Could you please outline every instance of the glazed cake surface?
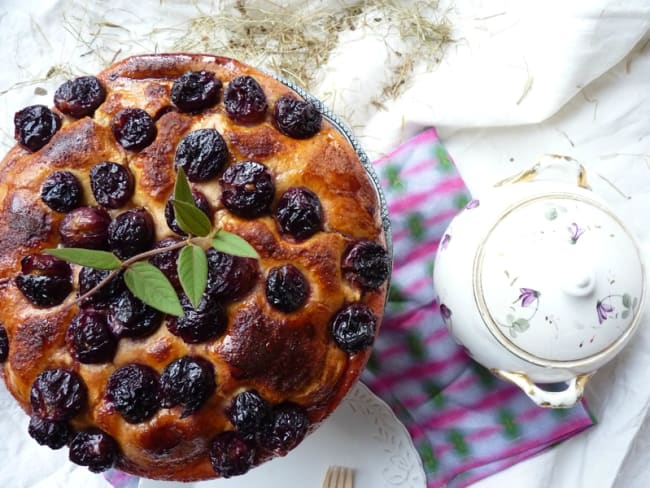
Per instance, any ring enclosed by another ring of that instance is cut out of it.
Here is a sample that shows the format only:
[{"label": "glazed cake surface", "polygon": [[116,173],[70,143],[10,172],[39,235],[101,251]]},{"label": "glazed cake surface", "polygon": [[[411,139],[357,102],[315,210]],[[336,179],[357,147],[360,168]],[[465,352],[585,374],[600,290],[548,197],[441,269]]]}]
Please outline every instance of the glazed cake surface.
[{"label": "glazed cake surface", "polygon": [[[334,409],[358,377],[367,360],[383,314],[390,268],[377,191],[350,142],[296,93],[266,73],[232,59],[207,55],[163,54],[132,57],[115,64],[93,78],[104,91],[89,108],[75,98],[86,92],[60,89],[52,108],[26,114],[40,123],[50,121],[50,138],[46,129],[30,127],[17,115],[17,143],[0,164],[0,324],[4,330],[0,343],[5,385],[31,418],[30,433],[37,441],[56,447],[68,444],[71,459],[97,472],[112,466],[143,477],[188,481],[241,474],[256,465],[292,449]],[[168,209],[179,165],[184,167],[199,206],[215,227],[239,235],[255,248],[260,259],[238,258],[208,249],[209,283],[198,310],[193,308],[174,279],[173,256],[160,255],[150,260],[173,279],[186,315],[180,319],[146,307],[117,279],[81,304],[77,298],[91,285],[80,283],[82,278],[96,285],[98,272],[50,258],[43,250],[62,246],[104,249],[126,259],[135,252],[119,240],[133,238],[138,252],[180,242],[184,238]],[[88,452],[94,441],[108,453],[100,460]],[[137,238],[116,228],[122,219],[137,230]],[[210,96],[194,97],[208,81],[212,83]],[[143,229],[152,233],[142,248]]]}]

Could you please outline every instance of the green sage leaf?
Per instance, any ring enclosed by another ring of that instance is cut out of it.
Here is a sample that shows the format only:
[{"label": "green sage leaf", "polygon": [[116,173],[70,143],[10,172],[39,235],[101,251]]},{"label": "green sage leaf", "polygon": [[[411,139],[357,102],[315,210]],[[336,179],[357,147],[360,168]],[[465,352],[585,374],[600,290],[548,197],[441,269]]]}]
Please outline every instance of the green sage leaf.
[{"label": "green sage leaf", "polygon": [[237,256],[259,259],[259,255],[255,249],[243,238],[235,234],[220,229],[213,238],[212,243],[213,247],[217,250],[225,253]]},{"label": "green sage leaf", "polygon": [[199,236],[206,236],[210,233],[212,225],[210,219],[199,209],[193,204],[191,205],[181,201],[176,200],[172,200],[173,208],[174,206],[175,216],[180,228],[186,233]]},{"label": "green sage leaf", "polygon": [[79,248],[57,248],[55,249],[45,249],[46,253],[72,263],[99,269],[110,270],[116,269],[120,267],[122,263],[113,253],[104,251],[94,250]]},{"label": "green sage leaf", "polygon": [[167,278],[158,268],[147,262],[141,261],[134,263],[125,270],[124,279],[127,286],[132,293],[146,304],[160,311],[171,315],[180,316],[184,315],[177,293]]},{"label": "green sage leaf", "polygon": [[194,245],[188,245],[181,250],[178,260],[178,273],[181,284],[193,307],[197,308],[207,285],[208,267],[207,257],[204,251],[201,247]]},{"label": "green sage leaf", "polygon": [[178,168],[176,180],[174,190],[174,194],[173,199],[190,205],[195,206],[194,200],[189,182],[182,167],[179,166]]}]

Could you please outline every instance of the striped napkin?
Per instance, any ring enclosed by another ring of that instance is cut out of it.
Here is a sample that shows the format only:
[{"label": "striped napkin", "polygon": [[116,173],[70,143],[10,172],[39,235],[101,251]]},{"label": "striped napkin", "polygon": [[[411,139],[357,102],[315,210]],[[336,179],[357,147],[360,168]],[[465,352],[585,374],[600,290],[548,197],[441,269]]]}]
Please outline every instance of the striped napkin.
[{"label": "striped napkin", "polygon": [[435,254],[442,236],[451,219],[470,201],[470,195],[445,149],[440,143],[433,128],[420,133],[374,164],[386,194],[393,229],[394,265],[390,295],[382,327],[369,364],[361,379],[391,406],[410,433],[423,462],[429,487],[463,487],[510,466],[584,430],[595,423],[583,404],[564,410],[548,410],[537,407],[515,386],[500,380],[469,358],[448,334],[435,299],[432,281]]}]

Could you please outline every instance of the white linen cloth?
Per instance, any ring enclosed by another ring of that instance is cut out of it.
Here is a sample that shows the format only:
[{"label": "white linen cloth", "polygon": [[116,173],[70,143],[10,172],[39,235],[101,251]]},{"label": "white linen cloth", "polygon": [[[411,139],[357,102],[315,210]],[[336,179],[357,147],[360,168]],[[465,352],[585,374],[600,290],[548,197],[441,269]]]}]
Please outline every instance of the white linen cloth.
[{"label": "white linen cloth", "polygon": [[[390,76],[395,60],[385,45],[400,46],[395,32],[386,36],[366,27],[343,33],[339,46],[321,69],[316,96],[334,92],[333,109],[348,118],[371,157],[378,157],[423,127],[434,125],[473,193],[532,164],[544,153],[557,153],[575,157],[587,167],[593,188],[607,199],[638,236],[647,261],[650,254],[650,52],[650,5],[647,0],[455,0],[440,5],[451,19],[453,41],[437,66],[430,68],[423,63],[414,67],[415,78],[398,99],[385,102],[383,111],[371,103],[381,90],[381,77]],[[13,113],[28,103],[51,104],[51,95],[66,76],[54,77],[35,84],[22,82],[44,79],[54,66],[70,67],[73,74],[96,73],[119,49],[118,58],[137,53],[171,50],[187,21],[196,15],[197,9],[212,13],[231,8],[234,2],[163,0],[130,1],[72,0],[1,0],[0,7],[0,148],[4,151],[13,144]],[[650,402],[650,320],[647,312],[636,337],[617,359],[600,370],[587,387],[587,399],[599,422],[594,429],[475,485],[482,488],[507,486],[544,487],[650,487],[650,467],[647,462],[650,432],[646,419]],[[0,487],[106,487],[105,480],[67,462],[67,452],[41,448],[26,435],[28,421],[4,388],[0,388]],[[301,8],[334,8],[353,1],[324,0],[307,4],[295,0],[281,2]]]}]

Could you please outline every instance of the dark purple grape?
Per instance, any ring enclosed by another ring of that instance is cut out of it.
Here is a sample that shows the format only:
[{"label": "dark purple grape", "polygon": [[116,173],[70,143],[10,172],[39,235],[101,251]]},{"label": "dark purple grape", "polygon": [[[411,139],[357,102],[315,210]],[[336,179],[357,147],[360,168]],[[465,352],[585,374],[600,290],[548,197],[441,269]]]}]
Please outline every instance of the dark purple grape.
[{"label": "dark purple grape", "polygon": [[[187,235],[179,226],[175,216],[175,211],[172,202],[173,197],[172,195],[168,201],[167,201],[164,212],[165,218],[169,228],[177,234],[183,236]],[[209,202],[205,195],[197,190],[193,190],[192,195],[196,206],[212,221],[212,210]]]},{"label": "dark purple grape", "polygon": [[104,314],[100,312],[92,310],[80,310],[70,323],[68,327],[66,338],[72,353],[81,363],[91,364],[109,362],[113,359],[117,346],[117,340],[109,328]]},{"label": "dark purple grape", "polygon": [[196,112],[213,106],[217,104],[222,86],[222,82],[217,78],[213,72],[202,70],[200,71],[188,71],[182,74],[173,84],[171,94],[171,98],[174,104],[183,112]]},{"label": "dark purple grape", "polygon": [[373,344],[376,327],[376,318],[370,308],[363,304],[359,303],[353,303],[340,310],[333,319],[331,327],[331,333],[337,345],[343,350],[349,353],[355,353],[365,349]]},{"label": "dark purple grape", "polygon": [[225,109],[229,117],[235,121],[240,123],[249,124],[260,122],[264,119],[268,106],[266,96],[263,90],[256,80],[250,76],[240,76],[233,79],[228,85],[224,93],[224,103]]},{"label": "dark purple grape", "polygon": [[208,261],[208,270],[207,293],[216,297],[223,299],[233,299],[241,297],[249,291],[254,285],[257,279],[257,261],[253,259],[240,257],[235,256],[217,251],[214,249],[209,249],[206,253]]},{"label": "dark purple grape", "polygon": [[37,306],[48,307],[61,304],[72,290],[72,276],[71,269],[68,263],[49,255],[41,254],[30,254],[21,259],[21,274],[15,278],[15,284],[27,299]]},{"label": "dark purple grape", "polygon": [[68,171],[55,171],[48,176],[41,187],[41,199],[48,207],[57,212],[66,213],[81,205],[83,188],[75,175]]},{"label": "dark purple grape", "polygon": [[71,276],[71,272],[70,265],[65,261],[48,254],[31,254],[21,258],[21,270],[23,274],[30,274],[46,276],[68,277]]},{"label": "dark purple grape", "polygon": [[108,227],[108,243],[111,250],[121,259],[127,259],[148,250],[153,246],[155,235],[154,223],[150,214],[144,208],[135,208],[122,213],[113,220]]},{"label": "dark purple grape", "polygon": [[17,112],[14,117],[15,135],[15,139],[24,147],[33,152],[37,151],[50,141],[51,137],[61,128],[61,118],[47,107],[43,105],[31,105]]},{"label": "dark purple grape", "polygon": [[217,338],[225,331],[227,324],[227,317],[223,307],[217,299],[216,295],[206,292],[202,297],[196,310],[185,295],[181,295],[181,303],[184,313],[183,317],[170,317],[167,326],[169,331],[173,334],[180,337],[187,343],[194,344]]},{"label": "dark purple grape", "polygon": [[[125,290],[125,284],[121,273],[108,283],[84,300],[82,304],[83,307],[90,307],[98,309],[104,309],[108,307],[110,303],[114,299]],[[87,267],[83,267],[79,274],[79,289],[77,293],[80,296],[88,292],[110,275],[110,271]]]},{"label": "dark purple grape", "polygon": [[16,285],[25,297],[33,304],[40,307],[50,307],[61,304],[72,290],[72,284],[70,279],[40,275],[18,275],[15,280]]},{"label": "dark purple grape", "polygon": [[177,147],[175,154],[175,167],[182,167],[189,180],[193,182],[198,182],[205,181],[217,176],[217,175],[227,163],[229,154],[228,148],[225,141],[216,129],[205,128],[193,131],[186,135],[180,142]]},{"label": "dark purple grape", "polygon": [[248,438],[254,436],[259,432],[261,427],[268,417],[271,411],[270,406],[266,400],[260,396],[258,392],[254,390],[250,390],[239,393],[233,400],[226,412],[229,419],[237,431],[241,433]]},{"label": "dark purple grape", "polygon": [[213,440],[210,450],[210,458],[213,469],[220,477],[227,478],[244,474],[252,467],[255,457],[255,448],[240,433],[232,431],[228,431],[220,434]]},{"label": "dark purple grape", "polygon": [[[180,249],[176,249],[169,251],[161,252],[149,258],[149,262],[160,269],[170,282],[174,288],[179,289],[181,288],[180,280],[178,274],[178,269],[177,265]],[[181,239],[176,237],[170,237],[157,242],[153,249],[161,249],[181,242]]]},{"label": "dark purple grape", "polygon": [[130,171],[126,166],[111,162],[102,162],[93,166],[90,172],[90,183],[93,194],[98,204],[108,208],[115,209],[123,206],[132,196],[134,189],[134,178]]},{"label": "dark purple grape", "polygon": [[373,290],[379,288],[387,279],[390,273],[391,267],[391,262],[387,252],[379,243],[372,241],[360,241],[350,248],[342,259],[342,271],[347,279],[357,284],[364,289],[369,290]]},{"label": "dark purple grape", "polygon": [[159,402],[158,375],[153,369],[148,366],[137,364],[128,364],[115,370],[109,378],[106,391],[107,398],[127,422],[133,424],[142,422],[153,416],[160,407]]},{"label": "dark purple grape", "polygon": [[85,76],[64,82],[56,91],[54,97],[55,106],[63,113],[76,118],[93,115],[95,110],[103,103],[106,97],[106,91],[97,78],[93,76]]},{"label": "dark purple grape", "polygon": [[299,240],[307,239],[317,232],[322,229],[323,214],[321,204],[317,195],[307,188],[301,187],[291,187],[282,195],[278,203],[276,214],[276,218],[282,231]]},{"label": "dark purple grape", "polygon": [[307,299],[310,289],[308,281],[305,277],[296,267],[291,264],[286,264],[280,267],[272,268],[269,272],[266,284],[266,296],[268,301],[273,307],[286,313],[294,311],[303,306]]},{"label": "dark purple grape", "polygon": [[174,361],[166,366],[160,378],[160,387],[161,407],[170,408],[180,405],[185,406],[179,418],[184,418],[198,410],[213,393],[216,388],[214,366],[203,358],[185,356]]},{"label": "dark purple grape", "polygon": [[155,139],[157,134],[155,123],[149,114],[144,110],[137,108],[126,108],[117,113],[111,120],[110,124],[113,135],[118,142],[123,148],[136,151],[144,148],[151,144]]},{"label": "dark purple grape", "polygon": [[260,163],[252,161],[246,161],[228,167],[219,181],[222,191],[221,200],[225,207],[236,215],[246,218],[255,218],[268,213],[274,197],[275,188],[272,177],[267,167]]},{"label": "dark purple grape", "polygon": [[4,362],[7,358],[9,353],[9,341],[7,333],[5,328],[0,322],[0,362]]},{"label": "dark purple grape", "polygon": [[112,300],[109,306],[107,319],[110,330],[118,338],[124,337],[139,338],[148,336],[154,333],[160,325],[162,320],[162,314],[146,304],[136,297],[128,290],[125,290]]},{"label": "dark purple grape", "polygon": [[309,428],[309,420],[306,411],[299,405],[287,402],[274,407],[266,422],[265,422],[258,438],[259,443],[262,447],[279,455],[283,456],[293,449],[303,440],[307,433]]},{"label": "dark purple grape", "polygon": [[320,131],[322,122],[322,116],[314,104],[310,102],[298,100],[288,96],[283,96],[276,101],[274,114],[276,126],[280,132],[290,137],[297,139],[306,139],[311,137]]},{"label": "dark purple grape", "polygon": [[66,247],[75,247],[89,249],[106,249],[108,246],[108,230],[111,222],[111,218],[107,211],[100,207],[83,206],[75,209],[66,214],[60,223],[59,230],[62,245]]},{"label": "dark purple grape", "polygon": [[30,400],[32,414],[48,420],[58,421],[71,419],[85,406],[87,395],[85,385],[82,380],[76,373],[63,369],[50,369],[42,372],[37,376],[31,387]]},{"label": "dark purple grape", "polygon": [[119,455],[119,449],[117,444],[111,436],[104,432],[96,428],[90,428],[75,435],[70,444],[69,457],[70,461],[78,465],[87,466],[91,472],[98,473],[105,471],[113,467]]},{"label": "dark purple grape", "polygon": [[44,445],[54,450],[59,449],[66,445],[73,432],[67,421],[53,421],[41,418],[35,415],[30,418],[28,429],[29,435],[41,445]]}]

